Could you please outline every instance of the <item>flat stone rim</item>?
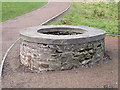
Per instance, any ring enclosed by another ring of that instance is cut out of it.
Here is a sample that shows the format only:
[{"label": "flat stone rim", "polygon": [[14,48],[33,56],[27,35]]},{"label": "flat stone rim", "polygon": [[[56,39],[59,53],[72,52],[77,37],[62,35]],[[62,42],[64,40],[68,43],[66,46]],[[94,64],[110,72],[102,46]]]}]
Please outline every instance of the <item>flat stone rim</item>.
[{"label": "flat stone rim", "polygon": [[[104,38],[105,38],[106,32],[103,30],[91,27],[85,26],[81,26],[65,25],[47,25],[43,26],[38,26],[32,27],[25,29],[21,30],[20,33],[20,38],[26,41],[31,42],[37,43],[50,44],[81,44],[93,41],[100,40]],[[60,29],[64,28],[68,28],[79,29],[85,30],[86,32],[82,34],[72,35],[50,35],[39,33],[38,30],[43,29],[49,29],[52,28],[62,28]]]}]

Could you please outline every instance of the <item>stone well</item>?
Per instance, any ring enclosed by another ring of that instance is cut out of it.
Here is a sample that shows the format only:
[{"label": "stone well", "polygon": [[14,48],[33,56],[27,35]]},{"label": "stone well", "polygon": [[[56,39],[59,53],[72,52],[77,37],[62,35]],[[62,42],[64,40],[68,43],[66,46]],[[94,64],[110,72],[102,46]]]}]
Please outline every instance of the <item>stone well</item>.
[{"label": "stone well", "polygon": [[105,34],[106,32],[100,29],[92,28],[93,27],[80,26],[62,25],[48,25],[44,26],[41,26],[31,27],[20,31],[20,36],[21,40],[20,45],[20,62],[31,69],[40,71],[59,70],[70,69],[79,67],[83,65],[89,65],[94,63],[102,59],[104,55],[105,44],[104,42]]}]

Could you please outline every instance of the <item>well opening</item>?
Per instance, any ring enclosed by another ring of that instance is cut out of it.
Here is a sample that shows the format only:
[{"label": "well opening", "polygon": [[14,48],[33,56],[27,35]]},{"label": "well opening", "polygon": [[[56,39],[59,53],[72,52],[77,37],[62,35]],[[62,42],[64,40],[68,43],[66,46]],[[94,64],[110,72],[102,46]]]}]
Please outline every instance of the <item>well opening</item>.
[{"label": "well opening", "polygon": [[46,34],[50,35],[48,34],[53,35],[73,35],[82,34],[86,32],[88,31],[86,31],[81,29],[69,28],[61,28],[63,29],[59,28],[44,28],[46,29],[41,29],[37,31],[39,33]]}]

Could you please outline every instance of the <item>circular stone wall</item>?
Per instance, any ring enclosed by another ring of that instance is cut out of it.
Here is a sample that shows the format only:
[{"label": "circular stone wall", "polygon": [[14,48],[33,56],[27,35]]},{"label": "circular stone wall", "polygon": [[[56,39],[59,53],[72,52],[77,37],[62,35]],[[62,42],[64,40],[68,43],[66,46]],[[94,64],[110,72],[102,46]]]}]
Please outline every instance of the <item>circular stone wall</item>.
[{"label": "circular stone wall", "polygon": [[70,69],[79,67],[83,65],[87,65],[95,63],[97,61],[98,61],[103,58],[104,54],[105,45],[104,41],[105,35],[106,32],[100,29],[92,28],[93,27],[80,26],[62,25],[47,25],[45,26],[40,26],[28,28],[21,31],[20,32],[20,36],[21,40],[20,45],[20,59],[21,63],[27,66],[31,69],[37,70],[39,71],[58,70]]}]

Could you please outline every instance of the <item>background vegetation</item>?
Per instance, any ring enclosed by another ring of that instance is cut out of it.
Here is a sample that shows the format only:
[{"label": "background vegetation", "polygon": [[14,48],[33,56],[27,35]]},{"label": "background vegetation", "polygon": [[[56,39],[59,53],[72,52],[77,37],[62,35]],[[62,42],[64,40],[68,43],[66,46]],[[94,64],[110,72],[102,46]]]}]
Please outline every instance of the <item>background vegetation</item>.
[{"label": "background vegetation", "polygon": [[118,3],[113,2],[109,3],[82,3],[78,2],[80,3],[76,2],[78,3],[73,3],[72,5],[71,12],[69,13],[63,18],[59,21],[55,23],[51,23],[57,25],[82,25],[87,26],[94,27],[105,30],[107,33],[111,33],[118,34]]},{"label": "background vegetation", "polygon": [[3,2],[2,5],[2,21],[4,21],[12,19],[18,16],[20,16],[27,13],[39,8],[45,5],[47,2]]}]

